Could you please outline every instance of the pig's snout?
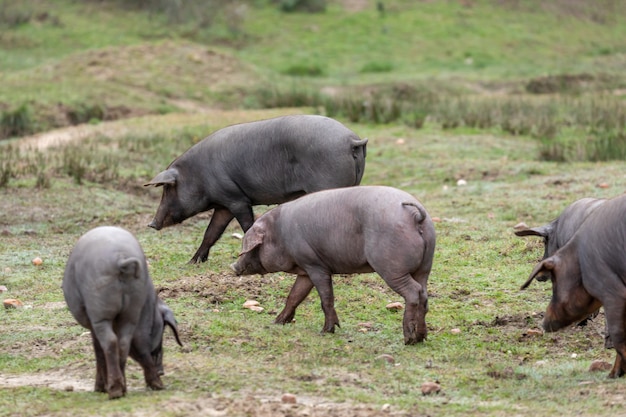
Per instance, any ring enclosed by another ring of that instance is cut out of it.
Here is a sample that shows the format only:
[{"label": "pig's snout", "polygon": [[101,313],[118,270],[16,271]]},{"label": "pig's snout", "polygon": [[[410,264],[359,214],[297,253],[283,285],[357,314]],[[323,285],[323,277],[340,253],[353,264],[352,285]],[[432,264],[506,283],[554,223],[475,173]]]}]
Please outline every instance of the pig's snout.
[{"label": "pig's snout", "polygon": [[236,261],[235,263],[230,264],[230,268],[234,271],[237,276],[241,275],[241,268],[237,265]]},{"label": "pig's snout", "polygon": [[156,219],[153,219],[148,225],[148,227],[152,228],[156,230],[160,230],[162,228],[160,224],[157,223]]}]

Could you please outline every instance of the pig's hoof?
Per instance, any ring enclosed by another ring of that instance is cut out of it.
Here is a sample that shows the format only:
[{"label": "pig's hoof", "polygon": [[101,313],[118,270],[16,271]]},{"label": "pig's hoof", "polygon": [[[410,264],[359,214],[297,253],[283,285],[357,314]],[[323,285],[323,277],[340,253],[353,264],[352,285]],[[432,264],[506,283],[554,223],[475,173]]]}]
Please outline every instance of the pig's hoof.
[{"label": "pig's hoof", "polygon": [[125,393],[125,388],[121,386],[116,386],[108,390],[108,396],[109,400],[111,400],[123,397]]},{"label": "pig's hoof", "polygon": [[156,391],[161,390],[163,390],[165,387],[161,380],[160,379],[156,379],[148,383],[149,388]]}]

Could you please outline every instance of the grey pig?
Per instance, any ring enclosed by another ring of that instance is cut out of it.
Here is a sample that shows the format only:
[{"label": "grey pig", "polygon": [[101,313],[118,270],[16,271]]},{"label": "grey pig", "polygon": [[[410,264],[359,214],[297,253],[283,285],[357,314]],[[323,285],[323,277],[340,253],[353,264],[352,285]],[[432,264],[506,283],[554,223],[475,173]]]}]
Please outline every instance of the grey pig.
[{"label": "grey pig", "polygon": [[325,189],[359,185],[364,172],[367,139],[360,140],[357,135],[339,122],[326,117],[313,115],[294,115],[234,125],[218,130],[189,149],[145,185],[163,186],[162,198],[156,214],[149,226],[157,230],[179,223],[199,213],[214,209],[210,222],[206,230],[201,244],[189,262],[198,263],[207,261],[210,249],[221,236],[232,219],[236,218],[245,233],[254,221],[252,206],[278,204],[294,199],[305,194]]},{"label": "grey pig", "polygon": [[422,342],[427,336],[425,317],[428,310],[427,282],[432,266],[436,238],[433,222],[422,205],[410,194],[394,188],[382,186],[359,186],[317,192],[279,206],[262,215],[244,235],[242,252],[231,266],[237,275],[261,274],[282,271],[298,275],[288,296],[285,307],[275,320],[279,325],[292,322],[297,307],[315,286],[319,294],[325,321],[322,332],[333,332],[339,321],[334,306],[332,274],[343,274],[377,272],[392,289],[404,298],[406,305],[403,321],[404,343],[411,344]]},{"label": "grey pig", "polygon": [[79,324],[90,330],[96,357],[96,372],[95,391],[108,393],[110,399],[122,397],[126,392],[125,364],[129,355],[142,366],[147,385],[152,389],[159,390],[165,388],[159,376],[163,374],[162,357],[162,341],[165,325],[169,325],[172,329],[178,344],[182,346],[173,313],[157,296],[148,271],[146,259],[139,243],[131,233],[119,227],[104,226],[92,229],[80,237],[71,253],[66,266],[62,286],[65,299],[70,311]]},{"label": "grey pig", "polygon": [[593,210],[568,242],[551,256],[537,264],[521,289],[528,287],[535,277],[538,281],[550,280],[552,284],[552,298],[545,313],[542,325],[547,332],[556,331],[585,317],[598,309],[602,304],[604,308],[609,335],[617,354],[615,363],[608,376],[614,378],[623,376],[626,370],[626,319],[624,315],[626,308],[626,215],[626,194],[606,201]]},{"label": "grey pig", "polygon": [[[587,198],[583,198],[574,202],[564,209],[562,213],[550,223],[540,226],[517,231],[514,233],[518,236],[535,236],[542,237],[544,242],[544,254],[542,260],[551,256],[568,242],[585,220],[590,213],[606,201],[606,199]],[[605,330],[605,348],[613,348],[607,327]],[[588,317],[592,318],[596,316],[598,312],[594,312]],[[584,318],[580,324],[582,325],[586,323],[588,318]],[[549,280],[549,277],[544,278]]]}]

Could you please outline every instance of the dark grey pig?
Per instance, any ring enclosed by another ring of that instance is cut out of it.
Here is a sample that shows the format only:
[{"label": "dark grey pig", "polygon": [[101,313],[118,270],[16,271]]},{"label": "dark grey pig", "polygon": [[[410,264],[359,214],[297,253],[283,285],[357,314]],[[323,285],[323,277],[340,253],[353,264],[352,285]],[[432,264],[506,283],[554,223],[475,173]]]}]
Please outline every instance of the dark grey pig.
[{"label": "dark grey pig", "polygon": [[540,281],[551,280],[553,293],[542,323],[545,330],[549,332],[558,330],[580,320],[596,310],[602,305],[604,307],[609,335],[617,352],[616,361],[608,377],[613,378],[623,376],[626,370],[626,318],[624,314],[626,307],[626,195],[606,201],[593,210],[568,242],[551,256],[543,260],[535,267],[522,289],[526,288],[535,278]]},{"label": "dark grey pig", "polygon": [[162,199],[155,217],[149,226],[158,229],[179,223],[201,212],[214,209],[211,220],[205,233],[201,244],[189,263],[205,262],[208,258],[209,250],[220,237],[231,220],[235,217],[245,233],[254,221],[252,206],[278,204],[294,199],[305,194],[325,189],[359,185],[364,171],[367,139],[360,140],[356,134],[337,121],[326,117],[311,115],[294,115],[230,126],[217,131],[195,145],[171,163],[168,168],[145,185],[164,186]]},{"label": "dark grey pig", "polygon": [[108,393],[110,399],[118,398],[126,394],[126,382],[124,370],[128,355],[142,366],[147,385],[152,389],[159,390],[165,388],[159,376],[163,374],[162,359],[162,341],[165,325],[169,325],[173,330],[177,343],[181,345],[173,313],[157,296],[147,268],[145,256],[138,242],[131,233],[121,228],[105,226],[92,229],[80,238],[71,253],[66,266],[62,287],[68,307],[78,323],[91,331],[97,365],[95,391]]},{"label": "dark grey pig", "polygon": [[288,296],[285,307],[275,320],[279,325],[293,321],[297,306],[305,299],[314,286],[318,291],[325,316],[323,332],[334,332],[334,328],[339,322],[334,306],[332,274],[343,274],[377,272],[393,290],[404,298],[406,305],[403,322],[404,344],[413,344],[423,341],[427,334],[425,318],[428,308],[427,281],[431,270],[436,239],[433,223],[423,206],[411,195],[395,188],[380,186],[359,186],[317,192],[279,206],[262,215],[246,233],[243,240],[243,249],[237,262],[231,265],[237,275],[261,274],[282,271],[298,275]]},{"label": "dark grey pig", "polygon": [[[538,236],[543,238],[544,242],[544,254],[542,259],[545,259],[553,255],[559,248],[563,247],[576,232],[580,226],[591,212],[606,201],[606,199],[587,198],[583,198],[576,201],[564,209],[560,216],[551,222],[545,225],[514,232],[518,236]],[[613,347],[609,337],[607,328],[605,332],[605,347],[609,349]],[[586,324],[587,318],[579,324]],[[594,317],[598,312],[594,312],[590,317]]]}]

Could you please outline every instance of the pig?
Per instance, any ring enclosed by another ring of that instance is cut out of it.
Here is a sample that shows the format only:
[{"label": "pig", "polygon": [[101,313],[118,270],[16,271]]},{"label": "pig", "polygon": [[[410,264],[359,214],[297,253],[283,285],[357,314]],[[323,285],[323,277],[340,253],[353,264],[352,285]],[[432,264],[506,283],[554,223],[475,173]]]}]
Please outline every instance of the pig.
[{"label": "pig", "polygon": [[[583,198],[576,201],[564,209],[560,216],[548,224],[514,232],[518,236],[538,236],[543,238],[544,242],[544,254],[542,260],[551,256],[560,248],[564,246],[575,233],[586,218],[593,210],[605,202],[607,199]],[[605,348],[612,348],[612,344],[608,335],[608,329],[605,330]],[[594,312],[591,316],[583,320],[579,325],[585,325],[588,319],[596,316],[598,312]]]},{"label": "pig", "polygon": [[626,246],[626,194],[603,202],[593,210],[566,244],[553,254],[537,264],[521,288],[526,289],[534,279],[541,281],[552,280],[552,298],[547,308],[542,324],[546,331],[553,332],[580,320],[603,306],[605,313],[609,335],[616,351],[616,359],[613,367],[609,374],[610,379],[623,376],[626,370],[626,321]]},{"label": "pig", "polygon": [[406,192],[387,186],[359,186],[320,191],[304,196],[270,210],[260,217],[244,235],[241,255],[231,267],[237,275],[263,274],[282,271],[298,275],[288,295],[285,307],[275,320],[278,325],[292,322],[297,307],[315,287],[320,297],[325,320],[322,332],[333,333],[339,322],[335,307],[331,274],[344,274],[377,272],[388,286],[404,298],[406,306],[403,319],[404,343],[409,345],[424,341],[427,335],[425,316],[428,310],[427,282],[432,267],[436,236],[432,220],[420,202]]},{"label": "pig", "polygon": [[142,366],[146,383],[151,389],[160,390],[165,388],[159,376],[163,374],[162,357],[162,341],[165,325],[171,327],[178,344],[182,346],[173,312],[157,296],[150,277],[144,253],[135,237],[125,229],[109,226],[103,226],[92,229],[79,238],[69,257],[65,270],[62,285],[65,300],[71,313],[80,325],[90,330],[96,358],[96,371],[95,392],[107,392],[110,400],[124,396],[127,389],[124,369],[128,355]]},{"label": "pig", "polygon": [[163,186],[162,198],[156,214],[149,226],[157,230],[179,223],[199,213],[213,209],[212,217],[206,230],[201,245],[188,263],[200,263],[208,260],[209,250],[221,236],[232,219],[236,219],[245,233],[254,221],[252,206],[279,204],[319,190],[359,185],[364,172],[367,139],[362,140],[353,132],[339,122],[330,118],[314,115],[292,115],[230,126],[217,131],[190,148],[144,186]]}]

